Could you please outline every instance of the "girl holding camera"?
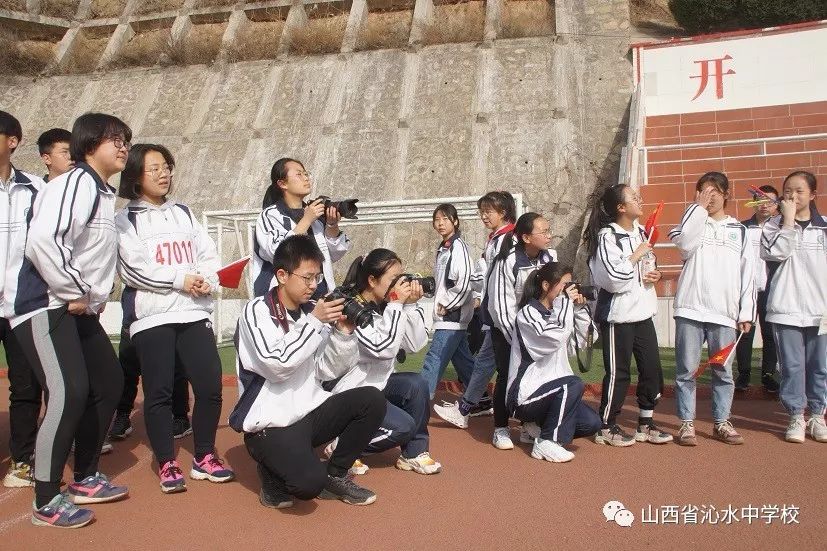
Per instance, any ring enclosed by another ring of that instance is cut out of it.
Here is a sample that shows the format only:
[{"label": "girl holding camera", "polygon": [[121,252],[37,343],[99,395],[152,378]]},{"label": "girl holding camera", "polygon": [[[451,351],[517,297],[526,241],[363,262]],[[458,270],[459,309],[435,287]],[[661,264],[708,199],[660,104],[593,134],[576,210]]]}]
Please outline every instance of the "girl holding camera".
[{"label": "girl holding camera", "polygon": [[[594,284],[601,288],[597,298],[596,315],[603,341],[603,356],[605,371],[602,388],[600,414],[603,424],[595,439],[597,443],[620,447],[631,446],[635,441],[662,444],[672,441],[673,437],[659,429],[653,422],[653,412],[663,390],[663,375],[656,332],[653,320],[657,310],[657,298],[654,285],[662,276],[657,269],[649,240],[638,220],[642,213],[640,194],[628,186],[620,184],[608,187],[594,207],[582,240],[588,251],[589,266]],[[621,411],[629,384],[631,361],[634,356],[638,371],[637,399],[639,411],[636,435],[630,436],[615,422]]]},{"label": "girl holding camera", "polygon": [[581,400],[585,387],[582,380],[572,372],[568,358],[568,344],[573,332],[577,332],[579,340],[583,341],[592,322],[585,297],[581,295],[577,286],[571,283],[571,268],[562,266],[557,262],[550,262],[531,272],[527,278],[515,323],[508,378],[506,403],[509,414],[523,421],[529,433],[536,432],[531,456],[535,458],[557,463],[568,462],[574,458],[574,454],[563,447],[577,437],[590,436],[599,430],[602,423],[597,413]]},{"label": "girl holding camera", "polygon": [[473,315],[474,306],[471,282],[472,268],[468,247],[460,236],[458,214],[456,208],[450,204],[441,204],[434,211],[432,217],[433,226],[442,239],[436,254],[436,260],[434,272],[436,287],[433,317],[435,330],[430,347],[425,357],[421,373],[428,385],[430,398],[433,399],[437,385],[449,361],[454,364],[461,382],[467,386],[474,367],[474,359],[469,349],[467,327]]},{"label": "girl holding camera", "polygon": [[[398,446],[402,451],[396,462],[396,468],[421,474],[434,474],[440,472],[442,466],[430,456],[428,425],[430,415],[428,385],[419,373],[400,373],[393,371],[400,351],[417,352],[425,346],[427,339],[423,310],[416,304],[423,295],[421,284],[404,274],[401,259],[392,251],[378,247],[364,257],[355,258],[348,271],[342,287],[352,287],[356,292],[355,301],[375,307],[372,324],[355,329],[358,339],[359,363],[340,378],[324,385],[335,394],[357,387],[371,386],[381,390],[388,401],[385,418],[364,453],[379,453]],[[365,474],[369,468],[358,458],[350,471],[356,474]],[[326,450],[329,454],[335,447],[335,440]]]},{"label": "girl holding camera", "polygon": [[313,237],[324,257],[323,269],[324,279],[313,295],[314,300],[327,294],[335,287],[332,264],[344,256],[350,247],[350,240],[339,228],[340,212],[332,206],[325,209],[325,201],[320,198],[308,204],[303,200],[311,193],[310,174],[299,161],[288,158],[281,158],[274,163],[271,170],[271,183],[265,194],[262,206],[263,210],[257,220],[253,249],[251,273],[254,279],[252,284],[255,296],[263,296],[273,285],[272,259],[277,246],[289,235],[306,234]]}]

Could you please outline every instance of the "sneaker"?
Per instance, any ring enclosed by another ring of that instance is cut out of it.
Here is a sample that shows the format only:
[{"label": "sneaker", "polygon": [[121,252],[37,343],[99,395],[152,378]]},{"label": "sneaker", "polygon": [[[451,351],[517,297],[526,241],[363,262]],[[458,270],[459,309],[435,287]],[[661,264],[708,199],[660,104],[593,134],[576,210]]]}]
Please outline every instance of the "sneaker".
[{"label": "sneaker", "polygon": [[750,385],[750,372],[739,372],[735,382],[735,390],[742,391],[747,389]]},{"label": "sneaker", "polygon": [[484,416],[493,415],[494,412],[493,407],[493,399],[489,396],[484,396],[477,404],[472,407],[469,413],[469,417],[477,417]]},{"label": "sneaker", "polygon": [[551,440],[536,438],[531,454],[534,459],[544,460],[556,463],[562,463],[571,461],[574,457],[573,453],[567,450],[559,444]]},{"label": "sneaker", "polygon": [[407,458],[400,456],[397,460],[395,468],[406,471],[413,471],[417,473],[427,475],[439,473],[441,470],[441,464],[433,459],[431,457],[427,451],[422,453],[414,458]]},{"label": "sneaker", "polygon": [[106,476],[98,472],[94,475],[89,476],[79,482],[74,482],[69,485],[67,490],[68,498],[72,500],[75,504],[83,504],[102,503],[116,501],[125,498],[128,494],[128,489],[124,487],[112,485]]},{"label": "sneaker", "polygon": [[595,438],[595,443],[618,447],[625,447],[632,446],[635,442],[635,438],[627,433],[617,424],[613,424],[611,427],[603,428],[596,433]]},{"label": "sneaker", "polygon": [[713,432],[715,438],[725,443],[733,445],[738,445],[743,444],[744,440],[742,436],[737,432],[731,422],[727,421],[720,423],[716,423]]},{"label": "sneaker", "polygon": [[[364,475],[368,473],[370,467],[357,458],[348,472],[352,475]],[[324,449],[324,453],[328,460],[332,457],[338,443],[338,438],[336,438],[328,444]]]},{"label": "sneaker", "polygon": [[493,436],[492,443],[495,448],[502,450],[510,450],[515,448],[510,436],[510,429],[507,427],[500,427],[495,429]]},{"label": "sneaker", "polygon": [[122,440],[129,436],[133,431],[130,419],[129,414],[124,414],[118,413],[115,417],[111,428],[109,434],[110,439]]},{"label": "sneaker", "polygon": [[647,424],[639,425],[634,437],[636,442],[647,442],[655,444],[665,444],[673,441],[673,436],[658,429],[654,422],[650,419]]},{"label": "sneaker", "polygon": [[694,421],[683,421],[680,429],[679,430],[677,444],[684,446],[696,446],[697,442],[694,425]]},{"label": "sneaker", "polygon": [[173,420],[173,439],[181,439],[193,433],[190,422],[187,417],[175,417]]},{"label": "sneaker", "polygon": [[818,442],[827,442],[827,424],[823,415],[819,416],[811,416],[807,423],[807,428],[812,438]]},{"label": "sneaker", "polygon": [[540,437],[540,426],[533,422],[526,422],[521,425],[520,430],[519,441],[524,444],[535,444],[535,439]]},{"label": "sneaker", "polygon": [[34,486],[33,472],[32,471],[33,468],[31,464],[24,462],[16,462],[12,460],[10,463],[9,468],[3,480],[3,486],[10,488],[15,488],[30,487]]},{"label": "sneaker", "polygon": [[805,422],[803,414],[798,414],[796,415],[791,415],[789,424],[785,434],[785,440],[794,443],[804,443],[808,426]]},{"label": "sneaker", "polygon": [[261,464],[257,464],[257,472],[262,485],[259,495],[259,500],[262,505],[266,507],[278,509],[288,508],[294,505],[293,497],[287,492],[282,483],[263,468]]},{"label": "sneaker", "polygon": [[762,377],[762,384],[764,388],[767,392],[773,393],[777,393],[779,390],[779,384],[771,374],[764,374]]},{"label": "sneaker", "polygon": [[223,483],[233,480],[235,476],[233,471],[225,465],[219,457],[213,453],[209,453],[199,462],[193,459],[190,477],[195,480],[208,480],[215,483]]},{"label": "sneaker", "polygon": [[108,434],[107,434],[101,447],[100,453],[101,455],[111,453],[113,450],[113,446],[111,442]]},{"label": "sneaker", "polygon": [[59,492],[49,503],[38,509],[34,504],[31,519],[32,524],[36,526],[48,526],[60,528],[79,528],[88,524],[93,520],[94,514],[91,510],[80,508],[70,501],[65,494]]},{"label": "sneaker", "polygon": [[159,469],[160,487],[163,493],[167,494],[172,493],[177,493],[186,491],[186,485],[183,473],[177,461],[171,460],[163,464]]},{"label": "sneaker", "polygon": [[468,428],[469,415],[462,415],[459,410],[459,402],[450,403],[444,401],[442,405],[434,404],[433,409],[438,416],[444,420],[460,428],[464,429]]},{"label": "sneaker", "polygon": [[341,477],[328,476],[328,480],[326,486],[319,496],[322,499],[337,499],[349,504],[356,505],[367,505],[376,501],[377,495],[371,491],[356,484],[348,475]]}]

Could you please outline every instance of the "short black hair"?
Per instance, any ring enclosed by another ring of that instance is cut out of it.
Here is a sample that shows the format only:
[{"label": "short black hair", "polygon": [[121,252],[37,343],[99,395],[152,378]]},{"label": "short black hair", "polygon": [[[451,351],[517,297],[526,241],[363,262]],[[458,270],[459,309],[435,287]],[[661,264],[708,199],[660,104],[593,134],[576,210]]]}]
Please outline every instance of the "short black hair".
[{"label": "short black hair", "polygon": [[22,128],[19,120],[9,113],[5,111],[0,110],[0,133],[10,137],[17,137],[19,143],[22,139]]},{"label": "short black hair", "polygon": [[[140,182],[145,170],[145,157],[147,153],[154,151],[160,153],[164,158],[167,165],[173,170],[175,165],[174,157],[168,149],[162,145],[156,144],[134,144],[130,150],[125,167],[121,174],[120,182],[118,192],[118,196],[131,200],[139,199],[142,194]],[[172,188],[170,184],[170,193]]]},{"label": "short black hair", "polygon": [[281,269],[292,273],[304,261],[316,261],[321,267],[324,262],[324,257],[314,238],[305,234],[290,236],[283,240],[277,247],[273,257],[273,273]]},{"label": "short black hair", "polygon": [[433,212],[432,217],[432,223],[434,222],[438,213],[449,219],[453,224],[456,232],[460,230],[460,223],[457,210],[454,204],[444,203],[437,206]]},{"label": "short black hair", "polygon": [[50,154],[55,144],[63,142],[70,144],[72,135],[68,130],[61,128],[52,128],[42,133],[37,140],[39,155]]},{"label": "short black hair", "polygon": [[112,115],[101,113],[90,113],[82,114],[74,123],[71,133],[70,152],[72,160],[79,162],[85,161],[87,155],[94,153],[105,140],[120,137],[126,142],[130,142],[132,138],[132,131],[122,120]]},{"label": "short black hair", "polygon": [[506,190],[488,192],[478,199],[477,206],[480,210],[487,207],[492,209],[501,214],[507,222],[514,223],[516,219],[516,203],[512,194]]},{"label": "short black hair", "polygon": [[766,185],[760,186],[758,189],[766,193],[773,193],[776,197],[780,197],[778,190],[773,186],[768,184]]}]

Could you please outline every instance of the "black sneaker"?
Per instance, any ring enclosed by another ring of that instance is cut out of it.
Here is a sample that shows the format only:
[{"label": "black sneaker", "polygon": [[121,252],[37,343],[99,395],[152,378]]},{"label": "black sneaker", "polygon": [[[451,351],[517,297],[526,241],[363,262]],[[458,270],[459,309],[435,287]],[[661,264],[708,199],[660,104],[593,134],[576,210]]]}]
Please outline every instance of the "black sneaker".
[{"label": "black sneaker", "polygon": [[764,374],[762,377],[762,384],[767,392],[773,393],[777,393],[779,390],[779,384],[771,374]]},{"label": "black sneaker", "polygon": [[192,430],[190,422],[187,417],[175,417],[173,420],[173,435],[174,439],[179,439],[187,436],[192,434]]},{"label": "black sneaker", "polygon": [[346,475],[342,477],[329,476],[327,484],[325,488],[319,496],[322,499],[338,499],[346,503],[354,505],[366,505],[371,504],[376,501],[377,495],[369,490],[358,485],[349,477]]},{"label": "black sneaker", "polygon": [[265,469],[259,464],[257,464],[257,472],[262,485],[259,496],[259,500],[262,505],[266,507],[278,509],[288,508],[294,505],[293,497],[288,494],[281,481],[274,477]]},{"label": "black sneaker", "polygon": [[133,432],[133,428],[131,424],[129,414],[118,413],[116,415],[109,433],[110,438],[118,440],[122,440],[129,436]]},{"label": "black sneaker", "polygon": [[469,412],[469,417],[477,417],[487,415],[493,415],[493,401],[489,395],[483,395],[482,399],[476,404],[472,406]]},{"label": "black sneaker", "polygon": [[736,379],[735,384],[735,390],[742,391],[747,389],[750,385],[750,373],[746,372],[739,372]]}]

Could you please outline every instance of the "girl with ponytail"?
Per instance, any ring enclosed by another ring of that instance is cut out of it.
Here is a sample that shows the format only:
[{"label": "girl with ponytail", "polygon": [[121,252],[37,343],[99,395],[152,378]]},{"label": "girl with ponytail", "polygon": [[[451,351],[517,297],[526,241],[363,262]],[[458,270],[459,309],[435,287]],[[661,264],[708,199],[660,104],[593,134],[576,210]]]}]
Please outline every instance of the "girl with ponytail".
[{"label": "girl with ponytail", "polygon": [[550,262],[530,273],[526,281],[519,311],[515,319],[514,339],[506,391],[506,403],[508,414],[523,421],[526,432],[534,437],[531,457],[556,463],[567,462],[574,458],[574,454],[563,447],[577,437],[590,436],[599,430],[602,424],[598,414],[581,400],[586,385],[571,369],[568,357],[569,342],[574,331],[582,342],[592,322],[586,301],[575,285],[571,285],[572,269],[557,262]]},{"label": "girl with ponytail", "polygon": [[[342,286],[350,287],[355,294],[354,301],[374,308],[372,325],[357,328],[359,363],[340,378],[325,383],[325,388],[336,394],[353,388],[372,386],[382,391],[387,401],[386,413],[380,428],[364,453],[379,453],[395,447],[401,447],[401,453],[396,463],[397,469],[424,474],[435,474],[441,470],[441,464],[430,457],[428,428],[429,414],[429,395],[427,382],[418,372],[395,373],[395,365],[400,352],[412,353],[421,350],[427,342],[423,309],[417,304],[423,294],[421,285],[404,277],[401,259],[391,250],[378,248],[352,262]],[[358,459],[350,471],[355,474],[365,474],[369,467]],[[335,441],[325,450],[331,453],[335,446]]]},{"label": "girl with ponytail", "polygon": [[[605,372],[602,388],[600,410],[602,427],[595,440],[599,443],[619,447],[632,446],[636,441],[663,444],[672,441],[673,437],[657,428],[653,421],[653,413],[663,389],[663,376],[659,354],[659,348],[653,318],[657,310],[657,299],[654,283],[661,279],[648,237],[638,220],[642,213],[640,195],[629,186],[620,184],[608,187],[593,207],[589,222],[583,236],[583,242],[588,252],[589,266],[594,284],[601,289],[598,294],[595,316],[603,339],[603,356]],[[626,433],[616,422],[622,408],[630,381],[631,360],[634,355],[638,371],[638,385],[637,400],[640,413],[634,437]]]},{"label": "girl with ponytail", "polygon": [[317,287],[313,300],[323,296],[335,288],[332,264],[344,256],[350,247],[350,240],[339,228],[340,215],[335,207],[325,208],[322,199],[306,204],[305,199],[311,192],[310,174],[301,162],[291,158],[281,158],[273,164],[270,176],[271,182],[264,195],[261,213],[258,218],[254,235],[251,275],[253,279],[252,285],[255,296],[262,296],[272,287],[274,280],[272,265],[273,254],[280,243],[289,235],[306,234],[313,237],[324,257],[323,269],[324,279]]}]

